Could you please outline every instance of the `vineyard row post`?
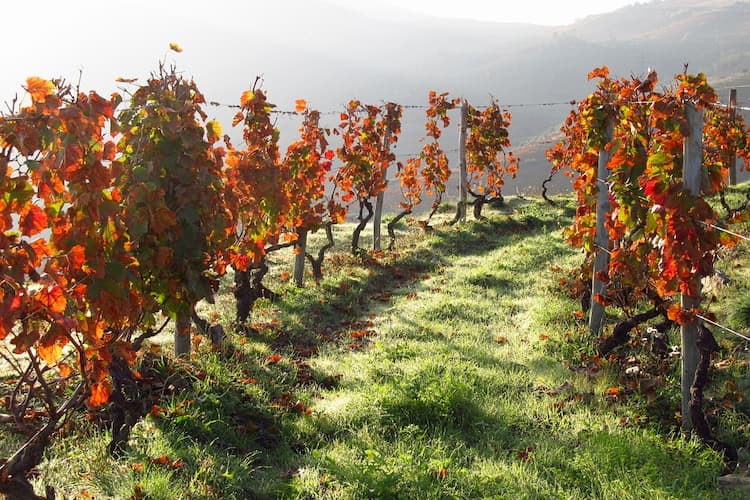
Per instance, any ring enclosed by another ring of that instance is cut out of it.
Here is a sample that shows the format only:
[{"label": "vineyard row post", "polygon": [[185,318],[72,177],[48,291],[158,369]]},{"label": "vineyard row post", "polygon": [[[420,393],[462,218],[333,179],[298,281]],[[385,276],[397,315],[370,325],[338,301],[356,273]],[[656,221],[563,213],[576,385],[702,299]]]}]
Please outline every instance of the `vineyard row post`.
[{"label": "vineyard row post", "polygon": [[[737,181],[736,158],[736,152],[733,148],[730,153],[729,162],[729,172],[728,176],[729,185],[736,185]],[[730,119],[732,123],[736,115],[737,93],[737,89],[730,89],[729,100],[729,104],[728,104],[730,115]]]},{"label": "vineyard row post", "polygon": [[302,287],[303,285],[305,260],[306,255],[307,235],[307,230],[298,230],[298,237],[294,247],[295,251],[295,255],[293,275],[294,282],[297,287]]},{"label": "vineyard row post", "polygon": [[[700,196],[701,190],[703,146],[702,142],[703,126],[703,110],[698,110],[692,102],[688,102],[686,106],[686,113],[690,134],[684,141],[683,166],[683,187],[695,196]],[[687,432],[692,429],[689,407],[691,386],[693,382],[698,363],[697,332],[698,328],[697,319],[695,318],[681,326],[681,410],[683,431]],[[680,303],[682,310],[690,310],[699,306],[699,300],[682,293]],[[700,276],[691,278],[697,281],[696,286],[700,291]]]},{"label": "vineyard row post", "polygon": [[191,350],[191,320],[190,313],[187,309],[186,311],[180,311],[176,314],[174,337],[174,353],[176,358],[188,358]]},{"label": "vineyard row post", "polygon": [[467,197],[468,181],[467,170],[466,147],[468,120],[468,102],[463,98],[460,110],[459,133],[459,184],[458,188],[459,192],[459,199],[458,203],[457,216],[456,220],[459,222],[466,222],[467,214]]},{"label": "vineyard row post", "polygon": [[[373,251],[380,251],[382,239],[381,232],[381,228],[382,214],[384,202],[384,195],[388,185],[387,172],[390,164],[383,168],[383,174],[384,189],[377,194],[373,222]],[[387,148],[390,152],[390,132],[386,131],[384,135],[384,148]]]},{"label": "vineyard row post", "polygon": [[[373,250],[377,251],[381,251],[381,242],[382,238],[381,233],[381,224],[384,201],[384,192],[382,191],[377,195],[373,220]],[[386,178],[385,183],[386,189],[388,182]]]},{"label": "vineyard row post", "polygon": [[[607,166],[610,156],[609,151],[603,146],[599,152],[597,171],[597,177],[598,195],[596,211],[596,234],[594,240],[594,252],[595,258],[592,275],[591,295],[589,323],[590,332],[595,336],[599,336],[602,328],[605,311],[604,305],[598,301],[597,297],[605,295],[606,283],[599,279],[599,273],[607,273],[609,262],[609,253],[610,241],[608,232],[605,225],[607,215],[610,211],[609,190],[607,182],[609,175],[609,170]],[[611,119],[606,124],[604,141],[607,145],[612,138],[613,130],[613,123]]]}]

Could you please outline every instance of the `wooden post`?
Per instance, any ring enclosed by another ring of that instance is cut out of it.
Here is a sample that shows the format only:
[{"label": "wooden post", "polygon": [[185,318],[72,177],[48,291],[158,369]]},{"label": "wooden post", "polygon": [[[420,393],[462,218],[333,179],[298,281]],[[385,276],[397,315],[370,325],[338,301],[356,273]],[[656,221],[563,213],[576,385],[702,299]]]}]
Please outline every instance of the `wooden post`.
[{"label": "wooden post", "polygon": [[[729,185],[736,185],[737,181],[736,158],[736,151],[732,150],[730,159],[729,168]],[[732,120],[735,118],[736,112],[737,92],[736,89],[730,89],[729,102],[730,117]]]},{"label": "wooden post", "polygon": [[[609,253],[610,242],[608,232],[605,224],[607,216],[611,209],[607,181],[609,174],[607,166],[610,156],[609,152],[604,148],[599,151],[597,174],[598,197],[596,211],[596,235],[594,241],[595,259],[592,276],[591,301],[589,321],[589,329],[593,336],[600,336],[606,308],[596,300],[597,295],[604,295],[606,291],[606,284],[597,277],[598,272],[607,272],[609,264]],[[613,131],[612,121],[608,121],[605,137],[607,144],[611,139]]]},{"label": "wooden post", "polygon": [[189,311],[179,312],[176,317],[174,337],[174,351],[175,357],[181,357],[185,358],[189,357],[191,348],[191,334],[190,330],[191,324],[191,320]]},{"label": "wooden post", "polygon": [[[703,111],[697,109],[693,103],[687,103],[686,113],[690,134],[684,141],[683,168],[683,187],[695,196],[700,196],[701,192],[702,166],[702,155]],[[699,354],[697,344],[697,321],[695,320],[681,326],[681,386],[682,402],[681,406],[682,420],[682,427],[685,432],[692,430],[692,423],[689,410],[690,394],[690,389],[694,379],[699,359]],[[699,301],[682,293],[681,298],[681,307],[685,310],[689,310],[699,305]],[[695,285],[700,288],[700,276],[695,275],[693,279],[699,282]]]},{"label": "wooden post", "polygon": [[[382,214],[384,198],[384,193],[382,192],[377,195],[373,223],[373,250],[377,251],[381,251],[381,226]],[[387,187],[387,180],[386,185]]]},{"label": "wooden post", "polygon": [[466,222],[467,216],[467,192],[468,186],[466,152],[466,146],[468,119],[468,104],[465,98],[462,102],[460,110],[459,137],[459,199],[457,211],[457,221]]},{"label": "wooden post", "polygon": [[[384,199],[384,192],[382,192],[377,195],[373,220],[373,250],[377,251],[381,251],[381,243],[382,239],[381,234],[381,226],[382,214]],[[390,131],[387,131],[384,136],[384,147],[390,150]],[[388,165],[386,165],[382,173],[384,179],[385,187],[384,189],[387,189],[388,182],[387,177]]]},{"label": "wooden post", "polygon": [[303,286],[305,259],[307,236],[307,231],[301,230],[303,231],[298,231],[298,238],[294,247],[296,252],[295,256],[293,276],[294,282],[298,288]]}]

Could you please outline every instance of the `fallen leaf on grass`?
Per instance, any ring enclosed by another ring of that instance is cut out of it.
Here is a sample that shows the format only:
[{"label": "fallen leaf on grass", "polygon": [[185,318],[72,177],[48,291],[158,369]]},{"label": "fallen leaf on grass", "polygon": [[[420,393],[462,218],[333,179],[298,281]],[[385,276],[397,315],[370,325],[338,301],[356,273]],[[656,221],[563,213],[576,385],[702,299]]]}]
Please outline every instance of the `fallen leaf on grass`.
[{"label": "fallen leaf on grass", "polygon": [[734,357],[729,357],[727,358],[722,360],[714,363],[714,368],[717,369],[721,370],[729,368],[734,361]]},{"label": "fallen leaf on grass", "polygon": [[143,491],[143,487],[140,483],[136,483],[134,486],[134,491],[132,497],[131,495],[131,500],[139,500],[145,498],[145,495]]},{"label": "fallen leaf on grass", "polygon": [[273,400],[271,404],[272,407],[281,408],[293,413],[299,414],[312,415],[312,409],[308,407],[299,399],[295,400],[290,392],[286,392]]},{"label": "fallen leaf on grass", "polygon": [[148,459],[149,463],[156,465],[166,466],[173,469],[177,469],[184,466],[184,461],[180,458],[173,460],[167,455],[162,455],[162,456]]},{"label": "fallen leaf on grass", "polygon": [[533,458],[532,453],[533,455],[534,448],[532,447],[528,447],[526,448],[518,451],[516,455],[519,460],[528,462],[532,460]]},{"label": "fallen leaf on grass", "polygon": [[352,331],[350,334],[351,337],[355,339],[361,339],[375,334],[375,330],[359,330],[355,331]]},{"label": "fallen leaf on grass", "polygon": [[157,405],[152,405],[152,407],[150,413],[152,417],[157,417],[161,416],[164,412],[162,408]]},{"label": "fallen leaf on grass", "polygon": [[305,346],[300,345],[295,347],[295,354],[300,357],[306,358],[315,355],[318,351],[317,345],[313,344]]},{"label": "fallen leaf on grass", "polygon": [[267,364],[272,365],[277,363],[282,359],[281,355],[276,354],[274,355],[268,356],[266,359]]}]

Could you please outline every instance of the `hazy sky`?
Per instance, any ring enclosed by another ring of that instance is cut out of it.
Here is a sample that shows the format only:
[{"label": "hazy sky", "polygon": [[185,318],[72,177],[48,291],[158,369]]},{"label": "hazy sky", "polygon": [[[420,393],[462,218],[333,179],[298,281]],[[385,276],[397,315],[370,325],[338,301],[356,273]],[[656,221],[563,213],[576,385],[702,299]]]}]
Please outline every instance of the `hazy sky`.
[{"label": "hazy sky", "polygon": [[594,14],[608,12],[627,5],[633,4],[636,0],[520,0],[516,1],[492,0],[324,0],[329,3],[342,5],[370,12],[382,12],[393,6],[439,17],[452,18],[464,18],[488,21],[511,22],[521,22],[554,26],[570,24],[576,20]]},{"label": "hazy sky", "polygon": [[[590,14],[611,10],[630,4],[633,0],[516,0],[296,0],[130,0],[123,2],[103,0],[16,0],[2,4],[4,45],[3,69],[0,73],[0,104],[11,99],[29,75],[51,78],[59,76],[75,81],[82,71],[82,89],[96,89],[105,95],[118,89],[114,81],[117,77],[145,77],[156,68],[159,60],[175,61],[180,69],[193,76],[209,99],[235,99],[260,74],[265,75],[267,87],[274,90],[279,105],[291,107],[294,97],[321,95],[313,86],[324,87],[325,68],[315,68],[313,59],[324,53],[328,64],[340,66],[360,52],[370,68],[378,63],[376,55],[387,61],[392,50],[394,60],[409,48],[392,46],[390,33],[373,32],[367,15],[401,22],[409,19],[424,22],[424,16],[472,18],[484,21],[526,22],[563,25]],[[170,42],[178,42],[185,52],[177,55],[167,49]],[[357,91],[352,82],[347,88],[353,93]]]}]

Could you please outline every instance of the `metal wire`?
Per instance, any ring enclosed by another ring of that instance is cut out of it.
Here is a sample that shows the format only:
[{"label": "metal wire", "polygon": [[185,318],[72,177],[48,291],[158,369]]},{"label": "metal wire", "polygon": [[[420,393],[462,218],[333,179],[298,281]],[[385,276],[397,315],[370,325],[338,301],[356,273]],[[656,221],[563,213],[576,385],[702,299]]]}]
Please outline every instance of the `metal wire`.
[{"label": "metal wire", "polygon": [[733,330],[729,328],[719,324],[699,314],[695,314],[695,316],[708,323],[719,328],[739,337],[747,341],[750,341],[750,337],[744,335]]},{"label": "metal wire", "polygon": [[700,223],[708,227],[711,227],[719,231],[724,232],[731,235],[750,242],[750,237],[745,236],[735,232],[729,230],[704,221],[697,221]]}]

